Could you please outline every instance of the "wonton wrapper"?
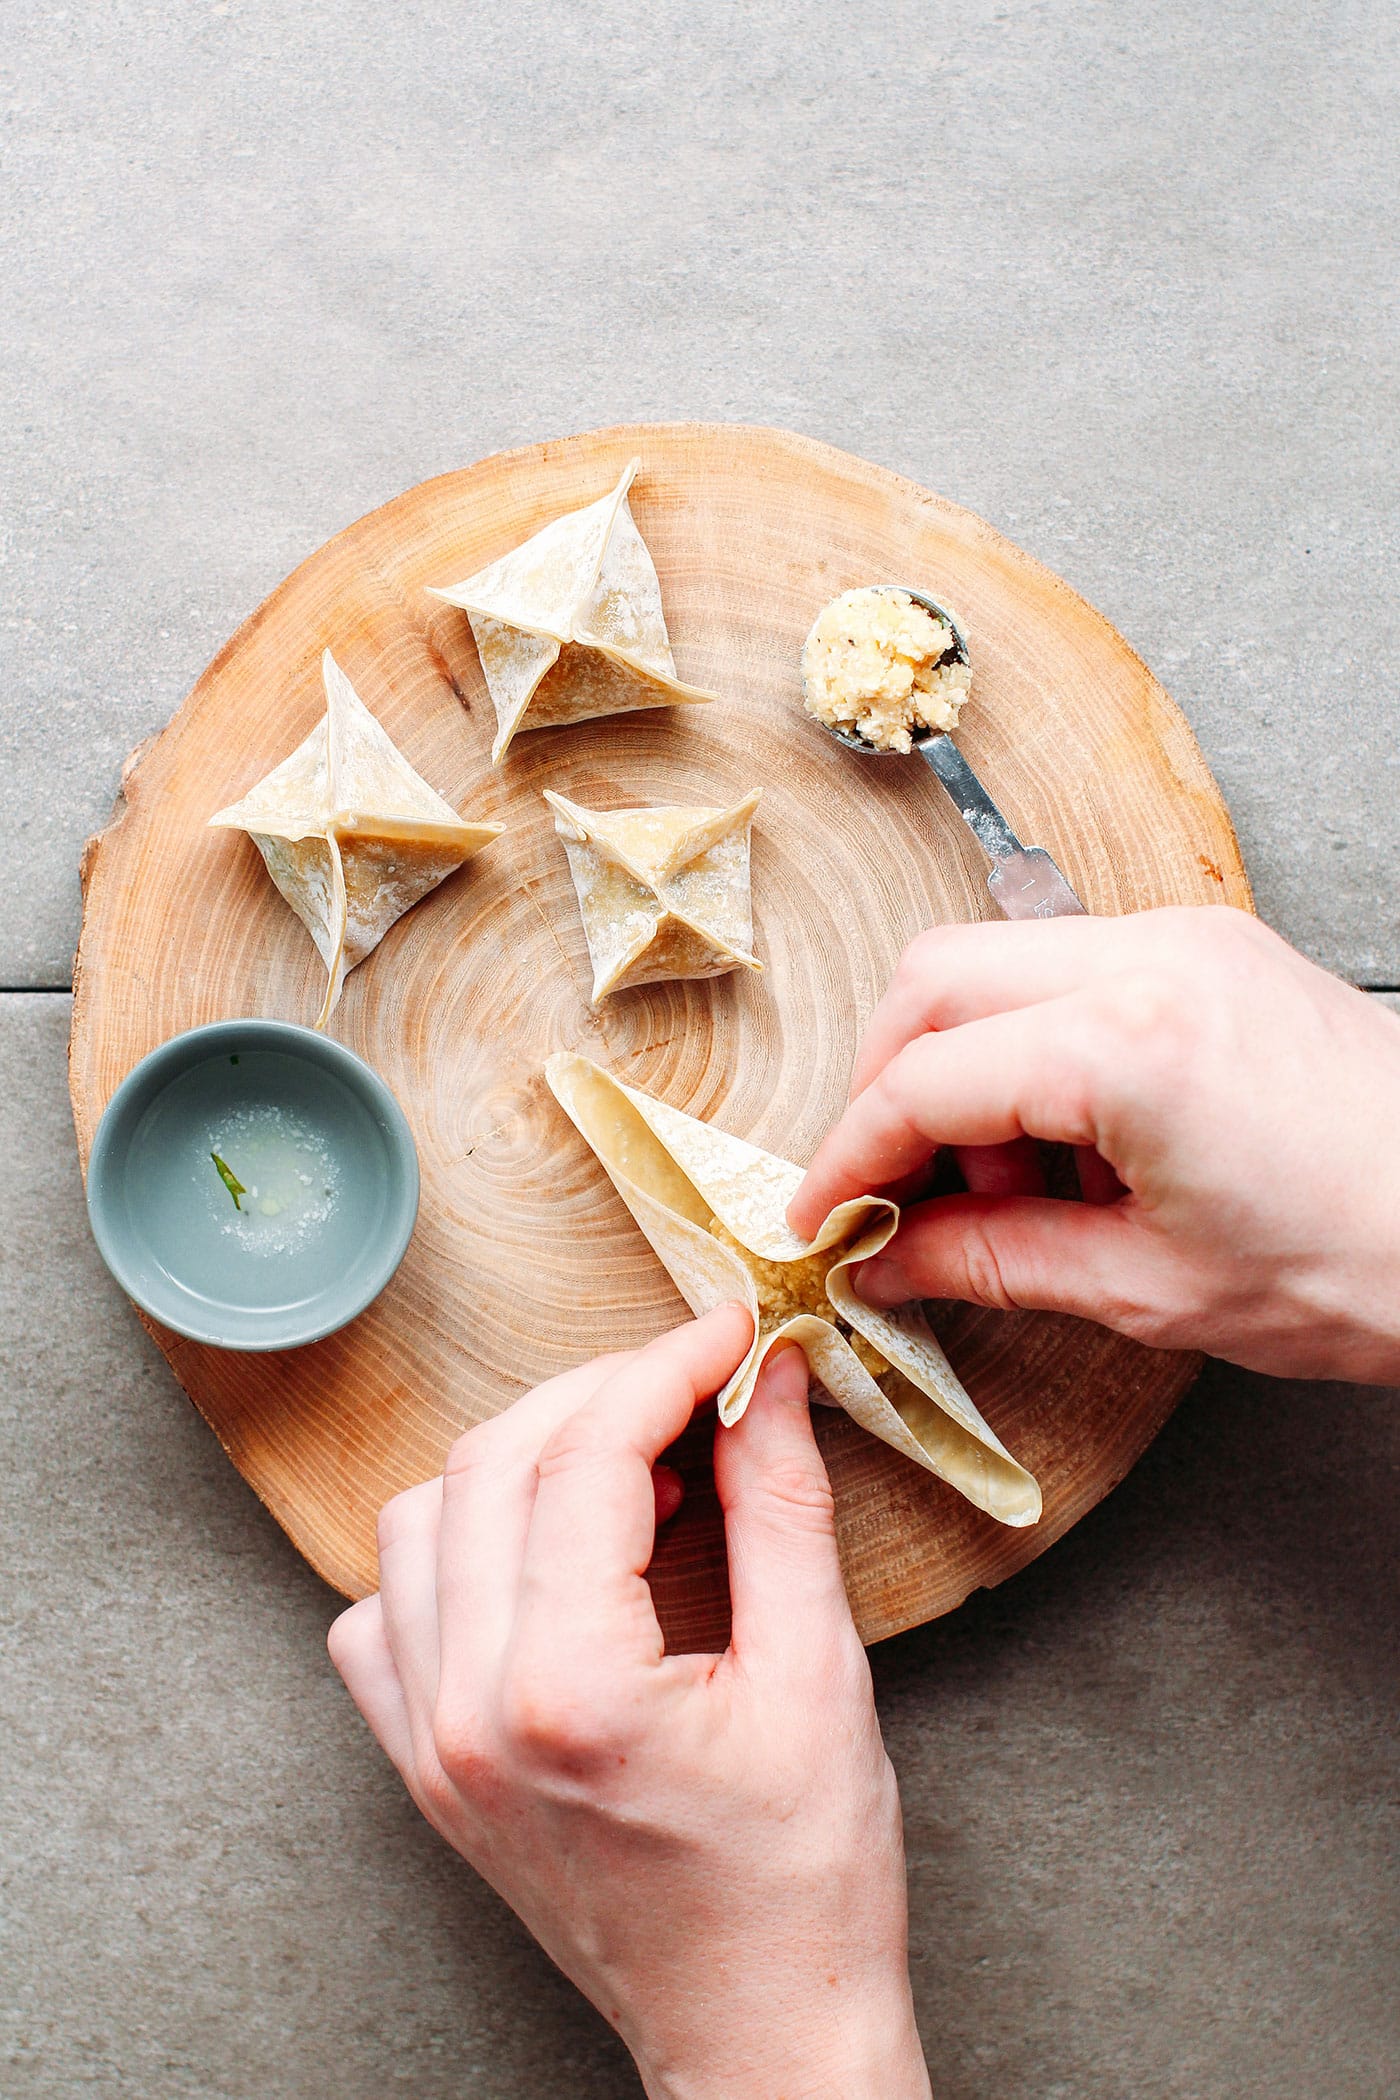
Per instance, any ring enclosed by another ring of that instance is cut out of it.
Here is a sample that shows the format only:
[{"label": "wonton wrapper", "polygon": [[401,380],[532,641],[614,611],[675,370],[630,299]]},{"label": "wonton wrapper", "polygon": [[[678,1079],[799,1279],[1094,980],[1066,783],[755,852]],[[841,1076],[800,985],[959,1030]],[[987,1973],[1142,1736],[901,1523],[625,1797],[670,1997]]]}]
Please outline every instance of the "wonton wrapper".
[{"label": "wonton wrapper", "polygon": [[[596,1154],[686,1301],[697,1315],[730,1299],[746,1304],[755,1318],[756,1338],[744,1362],[719,1395],[719,1418],[728,1426],[740,1418],[748,1405],[762,1362],[782,1338],[802,1346],[818,1386],[814,1396],[840,1405],[860,1426],[952,1485],[976,1506],[1008,1526],[1028,1526],[1041,1516],[1041,1495],[1035,1479],[1011,1457],[979,1414],[955,1375],[917,1305],[884,1314],[865,1305],[852,1291],[848,1271],[886,1245],[898,1223],[898,1206],[884,1198],[863,1196],[836,1207],[810,1242],[800,1240],[785,1223],[785,1209],[803,1176],[803,1170],[623,1084],[581,1055],[560,1052],[544,1067],[550,1088]],[[830,1254],[824,1290],[834,1313],[891,1365],[881,1388],[828,1315],[772,1316],[764,1312],[745,1250],[765,1264],[787,1265]],[[709,1228],[713,1217],[740,1247],[718,1241]]]},{"label": "wonton wrapper", "polygon": [[466,610],[499,721],[491,762],[500,763],[517,731],[565,725],[610,713],[713,700],[717,695],[677,680],[654,563],[629,510],[627,492],[641,462],[632,460],[611,492],[589,506],[562,516],[473,577],[430,594]]},{"label": "wonton wrapper", "polygon": [[750,879],[750,826],[762,791],[756,788],[741,802],[727,809],[659,806],[604,812],[591,811],[550,790],[543,791],[568,857],[594,971],[593,1004],[619,989],[667,980],[712,978],[739,968],[763,969],[751,952],[753,936]]},{"label": "wonton wrapper", "polygon": [[325,999],[315,1025],[323,1029],[340,996],[344,977],[373,950],[396,920],[470,857],[501,833],[503,825],[466,823],[410,766],[326,650],[322,658],[327,714],[297,749],[242,799],[207,820],[212,827],[241,829],[251,834],[279,891],[309,931],[330,973]]}]

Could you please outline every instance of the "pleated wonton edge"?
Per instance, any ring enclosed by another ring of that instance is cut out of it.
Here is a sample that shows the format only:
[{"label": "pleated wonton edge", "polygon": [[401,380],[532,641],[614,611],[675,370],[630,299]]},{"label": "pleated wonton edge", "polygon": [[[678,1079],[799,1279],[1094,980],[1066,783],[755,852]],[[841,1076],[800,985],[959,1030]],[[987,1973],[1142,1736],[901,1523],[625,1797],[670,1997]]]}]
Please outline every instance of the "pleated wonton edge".
[{"label": "pleated wonton edge", "polygon": [[550,789],[542,790],[567,856],[594,973],[592,1001],[595,1006],[613,991],[644,983],[682,979],[703,980],[740,968],[761,973],[763,966],[754,955],[749,830],[763,791],[759,787],[729,807],[657,805],[593,811]]},{"label": "pleated wonton edge", "polygon": [[309,932],[328,971],[327,987],[315,1027],[324,1028],[338,1002],[346,975],[375,949],[391,926],[451,873],[501,834],[502,824],[466,821],[414,770],[326,649],[321,660],[326,712],[300,745],[241,798],[208,818],[210,828],[243,830],[251,836],[278,891]]},{"label": "pleated wonton edge", "polygon": [[[720,1419],[731,1426],[745,1413],[763,1361],[781,1341],[801,1345],[820,1389],[813,1396],[841,1406],[860,1426],[956,1489],[977,1507],[1009,1527],[1033,1524],[1042,1512],[1037,1481],[1004,1448],[962,1387],[917,1305],[887,1315],[864,1305],[851,1288],[849,1271],[887,1244],[899,1222],[897,1205],[869,1195],[838,1205],[809,1242],[792,1233],[783,1215],[804,1170],[628,1086],[580,1054],[560,1053],[548,1059],[544,1074],[554,1095],[596,1155],[687,1303],[697,1315],[727,1300],[745,1303],[755,1320],[755,1339],[743,1363],[719,1395]],[[796,1262],[831,1250],[825,1290],[834,1311],[893,1366],[895,1399],[883,1392],[836,1327],[815,1313],[764,1323],[752,1273],[741,1256],[707,1229],[711,1215],[750,1253],[767,1262]]]},{"label": "pleated wonton edge", "polygon": [[427,593],[466,612],[498,719],[491,763],[501,764],[516,734],[626,711],[713,701],[718,695],[677,678],[655,564],[630,510],[629,491],[642,463],[633,457],[610,492],[583,507],[562,514],[471,577]]}]

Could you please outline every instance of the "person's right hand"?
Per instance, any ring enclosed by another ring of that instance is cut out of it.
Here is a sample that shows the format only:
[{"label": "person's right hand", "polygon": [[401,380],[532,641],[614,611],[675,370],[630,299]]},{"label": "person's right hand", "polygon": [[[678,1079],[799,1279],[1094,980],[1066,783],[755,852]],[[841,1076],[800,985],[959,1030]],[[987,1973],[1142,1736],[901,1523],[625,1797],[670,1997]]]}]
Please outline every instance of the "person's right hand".
[{"label": "person's right hand", "polygon": [[1085,1204],[1028,1193],[1025,1150],[976,1155],[967,1193],[909,1207],[894,1240],[855,1275],[856,1290],[877,1307],[935,1297],[1078,1313],[1160,1347],[1195,1347],[1272,1374],[1400,1383],[1400,1023],[1373,1000],[1325,973],[1248,915],[1215,906],[1135,915],[935,928],[913,941],[868,1029],[854,1075],[850,1107],[820,1148],[788,1212],[795,1230],[811,1235],[836,1202],[917,1175],[940,1147],[1011,1147],[1029,1137],[1078,1146]]}]

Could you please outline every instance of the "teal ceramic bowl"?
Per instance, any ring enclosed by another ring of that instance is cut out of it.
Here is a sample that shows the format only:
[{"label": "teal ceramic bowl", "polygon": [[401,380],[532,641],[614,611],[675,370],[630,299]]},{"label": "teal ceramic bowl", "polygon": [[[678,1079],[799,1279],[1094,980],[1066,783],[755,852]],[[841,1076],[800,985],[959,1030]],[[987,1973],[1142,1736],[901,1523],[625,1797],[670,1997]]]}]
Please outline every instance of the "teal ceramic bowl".
[{"label": "teal ceramic bowl", "polygon": [[394,1275],[409,1242],[417,1212],[420,1176],[414,1141],[401,1108],[383,1081],[351,1050],[309,1029],[266,1019],[218,1022],[177,1036],[150,1053],[121,1083],[100,1120],[88,1164],[87,1199],[92,1229],[104,1260],[127,1293],[160,1324],[191,1339],[232,1349],[260,1351],[296,1347],[335,1332],[363,1310]]}]

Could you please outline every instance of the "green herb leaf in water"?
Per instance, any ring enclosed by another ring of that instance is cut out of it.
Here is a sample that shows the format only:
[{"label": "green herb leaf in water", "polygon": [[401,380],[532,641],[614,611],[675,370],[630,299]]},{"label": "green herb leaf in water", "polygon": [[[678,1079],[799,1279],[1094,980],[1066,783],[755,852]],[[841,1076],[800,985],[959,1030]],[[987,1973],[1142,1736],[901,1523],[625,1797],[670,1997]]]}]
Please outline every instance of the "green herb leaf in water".
[{"label": "green herb leaf in water", "polygon": [[241,1211],[240,1196],[246,1192],[245,1186],[240,1182],[226,1163],[217,1153],[211,1151],[210,1156],[223,1183],[232,1198],[236,1210]]}]

